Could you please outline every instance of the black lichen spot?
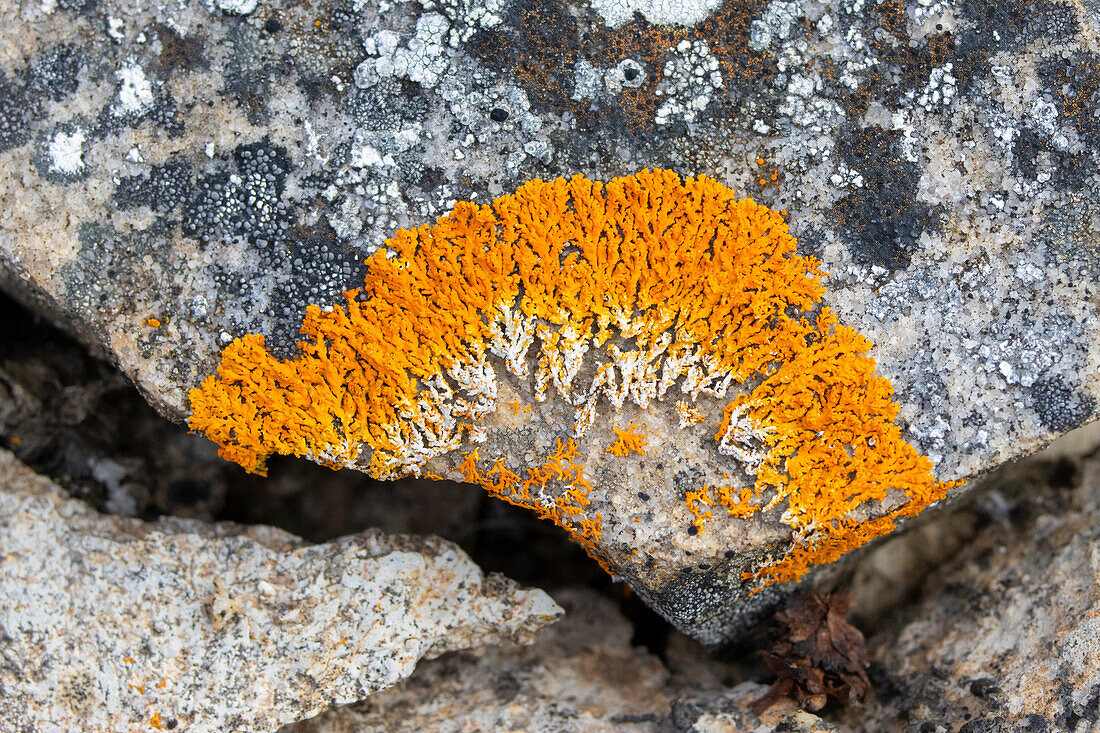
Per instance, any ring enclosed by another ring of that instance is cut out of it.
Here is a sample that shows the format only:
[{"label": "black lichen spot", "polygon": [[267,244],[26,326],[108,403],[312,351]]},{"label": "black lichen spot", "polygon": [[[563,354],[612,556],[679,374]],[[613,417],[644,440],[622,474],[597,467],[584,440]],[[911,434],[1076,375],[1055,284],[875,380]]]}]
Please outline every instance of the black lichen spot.
[{"label": "black lichen spot", "polygon": [[208,62],[203,53],[204,43],[202,39],[193,36],[183,37],[168,25],[158,24],[155,28],[161,47],[161,51],[154,67],[155,71],[162,79],[166,79],[173,74],[179,72],[189,72],[208,68]]},{"label": "black lichen spot", "polygon": [[506,14],[505,25],[515,33],[516,46],[524,52],[512,57],[513,66],[511,73],[527,91],[533,106],[558,110],[572,108],[574,70],[579,50],[578,21],[559,0],[529,0],[512,4]]},{"label": "black lichen spot", "polygon": [[260,142],[239,146],[233,155],[236,170],[222,170],[198,179],[194,194],[183,215],[183,235],[198,239],[204,244],[242,237],[254,248],[264,248],[284,240],[291,219],[282,197],[286,176],[290,169],[285,148],[274,146],[266,138]]},{"label": "black lichen spot", "polygon": [[365,256],[360,250],[342,244],[331,228],[313,228],[292,229],[287,239],[288,245],[279,257],[289,263],[289,276],[280,278],[277,291],[271,297],[272,314],[279,325],[268,344],[270,349],[292,356],[306,305],[337,302],[343,299],[342,292],[361,284],[366,276]]},{"label": "black lichen spot", "polygon": [[[151,100],[141,99],[138,104],[124,104],[122,90],[101,109],[93,131],[95,137],[126,127],[136,128],[143,123],[149,122],[165,130],[170,138],[179,138],[185,130],[185,121],[172,94],[165,85],[153,78],[145,77],[149,84],[148,90],[152,96]],[[144,74],[145,69],[141,68],[139,73]]]},{"label": "black lichen spot", "polygon": [[1024,180],[1036,181],[1041,173],[1049,176],[1048,186],[1057,190],[1074,191],[1082,190],[1089,179],[1098,172],[1098,168],[1091,154],[1087,151],[1074,154],[1056,149],[1047,137],[1029,128],[1024,128],[1017,136],[1013,143],[1013,160],[1016,170]]},{"label": "black lichen spot", "polygon": [[1093,413],[1096,407],[1095,400],[1091,395],[1075,390],[1060,376],[1053,376],[1036,381],[1030,389],[1030,394],[1032,407],[1038,414],[1043,427],[1054,433],[1066,432],[1083,424]]},{"label": "black lichen spot", "polygon": [[0,70],[0,153],[23,144],[29,140],[29,118],[24,87],[18,82],[7,77],[4,73]]},{"label": "black lichen spot", "polygon": [[[933,70],[951,61],[953,74],[958,79],[960,62],[955,53],[955,38],[949,31],[932,34],[919,41],[910,38],[905,24],[900,24],[896,35],[883,31],[869,32],[869,44],[880,61],[867,70],[866,80],[851,92],[842,92],[838,100],[850,118],[855,119],[865,114],[872,101],[877,100],[889,109],[897,109],[911,100],[912,94],[926,87]],[[834,67],[830,72],[833,76],[838,73]]]},{"label": "black lichen spot", "polygon": [[995,714],[988,714],[980,718],[977,718],[966,723],[959,728],[959,733],[1003,733],[1006,729],[1006,721],[1002,716]]},{"label": "black lichen spot", "polygon": [[29,65],[10,77],[0,70],[0,153],[30,141],[30,124],[41,115],[45,101],[61,101],[75,92],[79,85],[79,76],[84,66],[84,57],[79,49],[69,44],[60,44],[44,51],[36,56]]},{"label": "black lichen spot", "polygon": [[480,29],[473,34],[465,45],[465,50],[480,62],[483,67],[495,72],[501,72],[511,69],[517,56],[516,46],[504,31],[496,29]]},{"label": "black lichen spot", "polygon": [[980,52],[986,57],[1003,50],[1017,51],[1025,44],[1041,38],[1062,41],[1070,40],[1079,30],[1079,24],[1071,5],[1046,0],[962,0],[959,7],[962,16],[966,20],[965,29],[960,35],[960,45]]},{"label": "black lichen spot", "polygon": [[181,137],[185,129],[185,120],[173,96],[165,89],[160,89],[157,95],[156,101],[149,113],[149,119],[159,127],[165,130],[170,138],[176,138]]},{"label": "black lichen spot", "polygon": [[75,92],[79,85],[79,75],[84,65],[84,57],[79,49],[69,44],[61,44],[39,54],[32,62],[28,70],[26,83],[28,98],[37,102],[42,99],[59,101]]},{"label": "black lichen spot", "polygon": [[[1058,695],[1063,711],[1057,715],[1056,722],[1060,730],[1073,731],[1078,730],[1080,723],[1085,722],[1094,724],[1100,721],[1100,684],[1092,686],[1087,699],[1083,703],[1075,701],[1073,688],[1066,682],[1062,681],[1059,686]],[[1089,730],[1094,729],[1089,726],[1084,727]]]},{"label": "black lichen spot", "polygon": [[962,0],[959,7],[962,16],[969,21],[960,35],[960,42],[964,45],[981,50],[987,57],[1001,49],[1015,49],[1024,41],[1028,15],[1035,0]]},{"label": "black lichen spot", "polygon": [[686,499],[687,493],[698,488],[703,482],[703,474],[702,470],[696,467],[691,467],[677,472],[673,477],[673,486],[678,495],[681,499]]},{"label": "black lichen spot", "polygon": [[1071,5],[1045,0],[963,0],[959,12],[967,22],[959,36],[953,59],[955,75],[962,90],[970,90],[975,79],[985,76],[990,72],[989,58],[1000,51],[1019,52],[1029,43],[1041,38],[1064,43],[1079,32],[1079,24]]},{"label": "black lichen spot", "polygon": [[263,125],[266,121],[268,113],[267,102],[271,94],[271,76],[274,72],[270,62],[265,63],[256,50],[258,40],[254,29],[246,23],[239,23],[231,27],[226,39],[230,45],[231,49],[226,60],[224,76],[224,90],[226,95],[234,99],[245,112],[249,122],[255,125]]},{"label": "black lichen spot", "polygon": [[1100,107],[1100,55],[1083,52],[1078,52],[1066,58],[1051,56],[1040,68],[1040,74],[1046,86],[1054,95],[1060,118],[1072,125],[1092,148],[1100,147],[1100,117],[1095,113]]},{"label": "black lichen spot", "polygon": [[1017,723],[1016,733],[1049,733],[1050,729],[1050,723],[1048,719],[1041,715],[1036,713],[1029,713],[1023,717],[1023,719]]},{"label": "black lichen spot", "polygon": [[421,171],[414,183],[425,193],[431,193],[437,191],[443,183],[446,177],[446,171],[441,168],[433,166],[426,166]]},{"label": "black lichen spot", "polygon": [[509,112],[505,109],[501,108],[493,108],[490,113],[490,119],[495,122],[503,122],[507,120],[509,116]]},{"label": "black lichen spot", "polygon": [[282,24],[274,14],[265,21],[264,28],[266,34],[273,35],[281,31],[283,28]]},{"label": "black lichen spot", "polygon": [[[77,255],[60,269],[60,280],[64,285],[69,307],[81,311],[105,309],[117,313],[120,306],[133,307],[133,294],[155,289],[167,299],[182,298],[178,279],[178,256],[172,252],[162,233],[168,227],[158,222],[146,229],[121,232],[106,224],[98,222],[85,222],[77,226],[77,240],[80,245]],[[145,254],[151,257],[161,265],[154,273],[142,265]]]},{"label": "black lichen spot", "polygon": [[190,166],[184,161],[172,158],[163,165],[152,167],[148,176],[128,176],[121,179],[115,189],[114,200],[121,209],[127,209],[145,206],[162,213],[170,211],[177,206],[183,204],[190,198],[193,184],[193,178]]},{"label": "black lichen spot", "polygon": [[917,165],[904,159],[900,147],[900,131],[869,127],[846,131],[837,143],[840,159],[851,169],[859,172],[864,184],[845,196],[834,205],[833,212],[848,242],[853,259],[861,265],[877,265],[891,271],[908,268],[913,253],[918,249],[920,233],[938,227],[939,222],[931,207],[916,200],[921,171]]},{"label": "black lichen spot", "polygon": [[1080,32],[1080,24],[1073,5],[1052,0],[1036,0],[1032,6],[1027,16],[1028,22],[1028,40],[1046,38],[1054,41],[1063,42],[1069,41]]}]

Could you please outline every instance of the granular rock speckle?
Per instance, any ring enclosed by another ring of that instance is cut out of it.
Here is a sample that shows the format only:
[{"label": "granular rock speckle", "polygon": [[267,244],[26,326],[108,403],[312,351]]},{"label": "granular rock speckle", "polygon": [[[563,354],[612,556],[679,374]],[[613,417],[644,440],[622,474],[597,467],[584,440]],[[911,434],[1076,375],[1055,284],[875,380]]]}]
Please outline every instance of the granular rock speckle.
[{"label": "granular rock speckle", "polygon": [[[456,0],[397,2],[211,3],[195,0],[166,5],[63,0],[26,7],[0,33],[0,212],[0,279],[112,356],[162,413],[181,421],[188,414],[187,391],[215,369],[220,349],[235,336],[261,332],[281,355],[293,349],[305,304],[326,305],[357,284],[363,261],[399,228],[430,223],[460,200],[488,203],[531,179],[581,174],[600,181],[653,166],[706,175],[787,215],[792,231],[829,274],[825,304],[872,341],[878,369],[894,384],[907,439],[934,461],[939,479],[966,478],[1039,448],[1063,430],[1095,418],[1100,390],[1100,132],[1096,5],[1006,0],[843,0],[730,0],[715,3]],[[690,536],[684,507],[653,500],[644,519],[623,532],[641,547],[679,555],[654,570],[673,578],[719,573],[727,546],[709,545],[707,529]],[[679,613],[674,600],[666,612],[701,629],[741,601]],[[153,334],[141,319],[150,312],[169,319]]]}]

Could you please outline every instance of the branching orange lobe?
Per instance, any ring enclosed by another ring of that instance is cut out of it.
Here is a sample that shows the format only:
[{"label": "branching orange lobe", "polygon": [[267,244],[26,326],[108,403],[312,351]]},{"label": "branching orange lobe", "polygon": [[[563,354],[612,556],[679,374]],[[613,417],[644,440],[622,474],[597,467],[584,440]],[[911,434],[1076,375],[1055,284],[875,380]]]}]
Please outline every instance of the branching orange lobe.
[{"label": "branching orange lobe", "polygon": [[[497,410],[497,370],[531,380],[535,405],[554,392],[578,407],[572,437],[522,478],[499,460],[483,465],[473,449],[452,470],[497,496],[565,526],[591,552],[602,534],[602,517],[591,509],[596,498],[577,458],[581,439],[599,410],[631,401],[642,409],[674,388],[693,401],[721,399],[731,384],[759,383],[727,404],[715,437],[719,450],[754,477],[751,487],[704,486],[689,493],[686,501],[699,529],[717,507],[737,521],[774,509],[794,531],[794,549],[758,574],[763,583],[790,579],[893,527],[893,517],[915,513],[943,496],[951,485],[934,482],[930,463],[901,437],[890,386],[867,355],[870,343],[820,305],[823,275],[815,259],[799,256],[781,215],[735,194],[706,176],[683,179],[670,171],[644,171],[605,184],[581,177],[530,182],[488,206],[462,202],[434,224],[397,232],[368,262],[363,284],[329,309],[307,306],[297,358],[280,361],[266,349],[262,335],[245,335],[225,347],[219,369],[192,392],[190,426],[221,445],[221,455],[259,474],[272,453],[304,455],[326,465],[356,467],[382,479],[419,472],[426,463],[483,440],[482,420]],[[850,519],[858,506],[890,497],[904,501],[893,515],[860,524]],[[617,456],[645,455],[646,439],[631,426],[606,450]],[[702,421],[703,413],[683,400],[677,408],[683,430]],[[508,403],[516,417],[532,410],[526,401]],[[581,374],[596,375],[590,384],[579,384]]]}]

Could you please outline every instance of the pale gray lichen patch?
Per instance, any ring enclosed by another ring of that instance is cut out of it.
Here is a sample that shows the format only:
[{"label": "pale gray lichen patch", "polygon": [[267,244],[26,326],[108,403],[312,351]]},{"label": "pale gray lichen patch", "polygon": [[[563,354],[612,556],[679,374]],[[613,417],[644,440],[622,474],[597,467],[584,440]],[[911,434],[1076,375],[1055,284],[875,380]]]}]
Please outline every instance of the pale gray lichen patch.
[{"label": "pale gray lichen patch", "polygon": [[669,57],[664,66],[661,82],[654,93],[663,101],[657,108],[654,120],[657,125],[666,125],[676,118],[693,123],[710,102],[713,95],[724,86],[717,58],[712,55],[706,42],[683,40],[670,50]]},{"label": "pale gray lichen patch", "polygon": [[608,26],[617,27],[633,19],[638,13],[652,24],[691,26],[704,20],[721,4],[721,0],[591,0],[591,5]]}]

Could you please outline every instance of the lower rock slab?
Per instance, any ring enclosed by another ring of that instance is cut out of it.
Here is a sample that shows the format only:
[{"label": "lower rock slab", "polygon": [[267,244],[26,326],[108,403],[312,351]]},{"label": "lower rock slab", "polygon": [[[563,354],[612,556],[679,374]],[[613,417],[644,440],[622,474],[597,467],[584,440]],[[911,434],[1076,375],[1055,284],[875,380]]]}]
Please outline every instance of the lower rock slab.
[{"label": "lower rock slab", "polygon": [[373,531],[314,546],[275,528],[164,519],[152,523],[98,514],[0,449],[0,721],[6,730],[65,731],[181,730],[194,731],[271,731],[334,705],[358,701],[407,677],[421,658],[503,641],[530,642],[536,630],[555,620],[562,611],[542,590],[523,590],[502,576],[486,575],[456,546],[440,539],[393,536]]}]

